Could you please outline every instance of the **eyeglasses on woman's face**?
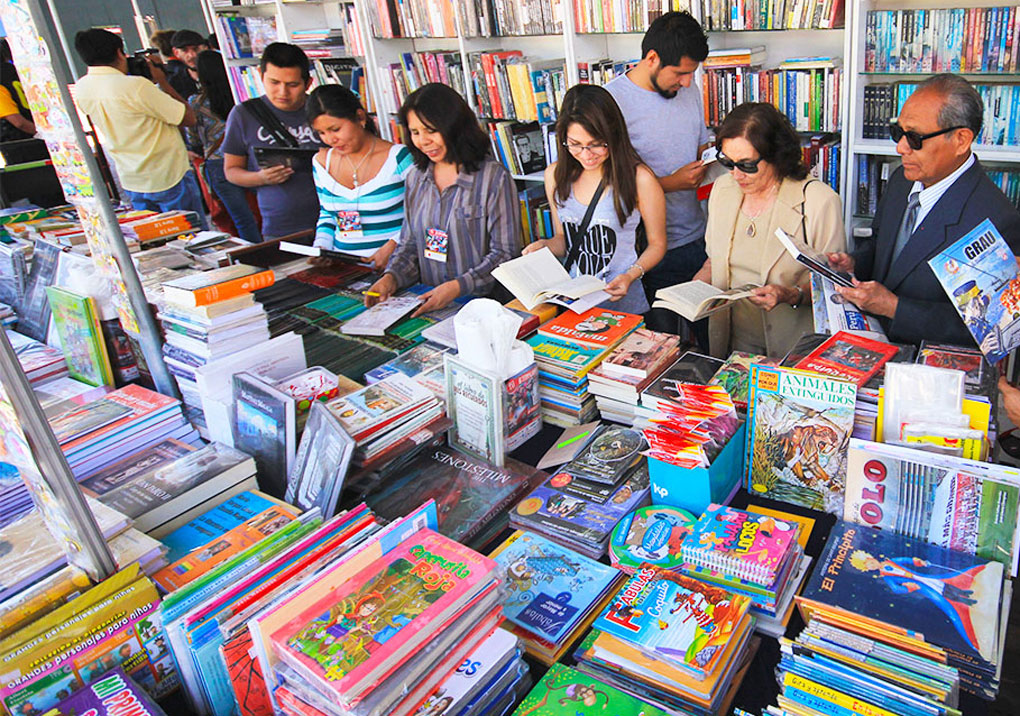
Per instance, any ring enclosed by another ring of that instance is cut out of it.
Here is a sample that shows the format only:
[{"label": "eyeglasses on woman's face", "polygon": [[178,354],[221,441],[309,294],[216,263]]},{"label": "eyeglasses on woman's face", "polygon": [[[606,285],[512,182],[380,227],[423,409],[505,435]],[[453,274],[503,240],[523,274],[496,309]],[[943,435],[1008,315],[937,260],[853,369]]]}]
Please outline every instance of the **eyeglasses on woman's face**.
[{"label": "eyeglasses on woman's face", "polygon": [[603,156],[608,150],[608,144],[601,142],[595,142],[588,144],[584,144],[573,142],[567,140],[563,145],[572,155],[579,156],[586,152],[593,156]]},{"label": "eyeglasses on woman's face", "polygon": [[745,174],[753,174],[758,172],[759,168],[759,164],[763,159],[761,156],[756,159],[748,159],[736,161],[728,157],[719,150],[717,157],[719,164],[728,170],[738,169]]}]

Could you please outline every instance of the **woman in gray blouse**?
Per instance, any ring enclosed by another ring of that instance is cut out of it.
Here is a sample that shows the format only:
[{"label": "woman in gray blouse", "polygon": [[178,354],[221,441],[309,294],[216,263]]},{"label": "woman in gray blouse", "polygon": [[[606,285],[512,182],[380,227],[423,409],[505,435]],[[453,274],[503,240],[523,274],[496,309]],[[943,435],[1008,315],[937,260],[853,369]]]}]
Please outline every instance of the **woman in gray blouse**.
[{"label": "woman in gray blouse", "polygon": [[491,269],[520,254],[521,227],[516,188],[508,171],[491,156],[490,142],[470,107],[454,89],[439,83],[429,83],[410,94],[398,113],[415,166],[405,180],[405,218],[399,244],[383,275],[365,296],[368,305],[387,298],[399,289],[421,282],[434,288],[423,295],[424,302],[414,315],[440,309],[461,295],[486,296],[494,286]]}]

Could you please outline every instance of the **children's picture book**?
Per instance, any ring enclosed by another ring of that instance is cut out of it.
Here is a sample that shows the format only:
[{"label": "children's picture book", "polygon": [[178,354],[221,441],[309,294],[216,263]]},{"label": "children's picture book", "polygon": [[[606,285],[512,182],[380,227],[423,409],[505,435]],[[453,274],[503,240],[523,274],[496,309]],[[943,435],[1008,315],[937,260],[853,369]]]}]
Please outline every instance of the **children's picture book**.
[{"label": "children's picture book", "polygon": [[516,531],[490,555],[506,570],[505,586],[508,592],[504,605],[504,617],[540,638],[557,644],[571,634],[578,622],[621,577],[620,569],[604,565],[531,532]]},{"label": "children's picture book", "polygon": [[880,528],[1004,564],[1015,576],[1018,561],[1017,524],[1020,519],[1020,469],[889,444],[850,439],[843,518],[847,521]]},{"label": "children's picture book", "polygon": [[949,651],[950,665],[965,663],[977,669],[994,668],[999,654],[999,618],[1004,578],[1003,565],[888,531],[837,521],[809,581],[797,601],[807,615],[832,611],[874,620],[886,626],[890,632],[913,637]]},{"label": "children's picture book", "polygon": [[666,712],[599,680],[587,673],[583,673],[571,667],[556,663],[549,669],[515,710],[512,716],[605,716],[609,714],[616,716],[668,716]]},{"label": "children's picture book", "polygon": [[723,505],[710,504],[694,525],[681,546],[681,553],[685,561],[699,568],[711,570],[764,586],[771,586],[797,544],[798,525]]},{"label": "children's picture book", "polygon": [[856,384],[796,369],[754,365],[751,369],[748,411],[748,446],[745,461],[746,484],[749,491],[775,499],[840,515],[843,510],[847,447],[853,427],[856,401]]},{"label": "children's picture book", "polygon": [[1014,255],[991,220],[986,219],[947,249],[927,261],[972,336],[990,363],[995,364],[1020,345],[1020,280]]},{"label": "children's picture book", "polygon": [[491,682],[507,669],[514,668],[517,663],[518,647],[517,639],[506,630],[498,629],[484,641],[462,662],[455,672],[443,681],[436,692],[432,694],[413,716],[451,716],[462,713],[468,703],[485,689],[491,686]]},{"label": "children's picture book", "polygon": [[620,343],[600,364],[600,370],[609,376],[635,377],[641,379],[646,378],[666,361],[675,356],[680,340],[678,336],[656,332],[645,328],[638,328]]},{"label": "children's picture book", "polygon": [[839,331],[796,364],[796,368],[812,371],[863,386],[890,360],[896,356],[898,348],[891,344],[844,331]]},{"label": "children's picture book", "polygon": [[641,459],[641,451],[646,445],[641,431],[619,426],[601,425],[577,456],[563,467],[563,471],[576,478],[611,485],[615,485],[625,473]]},{"label": "children's picture book", "polygon": [[629,574],[633,574],[642,564],[650,564],[667,569],[678,569],[682,563],[681,546],[697,519],[689,512],[681,508],[664,505],[653,505],[640,508],[624,517],[612,532],[609,549],[611,563]]},{"label": "children's picture book", "polygon": [[598,365],[605,355],[605,349],[585,346],[569,340],[539,335],[530,336],[525,342],[533,349],[537,361],[541,361],[543,369],[560,374],[573,377],[583,376]]},{"label": "children's picture book", "polygon": [[638,569],[594,622],[593,628],[634,644],[642,651],[679,666],[699,678],[706,678],[721,664],[720,659],[730,639],[741,635],[751,599],[653,565],[646,565]]},{"label": "children's picture book", "polygon": [[380,517],[389,520],[408,514],[412,509],[430,499],[435,499],[438,513],[438,532],[471,547],[474,536],[490,533],[490,522],[506,523],[506,510],[534,488],[546,477],[545,473],[507,457],[503,466],[498,466],[444,446],[440,446],[425,451],[408,464],[402,466],[397,477],[387,481],[382,489],[366,498],[367,505]]},{"label": "children's picture book", "polygon": [[110,361],[99,320],[97,307],[92,297],[49,285],[46,290],[54,323],[67,364],[70,376],[94,386],[114,384]]},{"label": "children's picture book", "polygon": [[541,326],[538,331],[539,335],[563,339],[590,347],[606,349],[615,346],[634,330],[643,324],[643,316],[599,308],[593,308],[579,315],[572,312],[565,312],[558,317]]},{"label": "children's picture book", "polygon": [[279,658],[324,693],[334,694],[341,704],[349,703],[384,674],[407,659],[475,595],[489,588],[495,562],[431,530],[425,528],[370,564],[336,589],[292,618],[271,635],[272,648]]},{"label": "children's picture book", "polygon": [[748,284],[725,290],[699,280],[695,280],[656,290],[653,308],[663,308],[674,312],[691,321],[700,320],[717,312],[731,308],[734,302],[751,296],[758,284]]},{"label": "children's picture book", "polygon": [[[119,666],[108,672],[100,679],[62,699],[53,712],[46,712],[52,716],[84,715],[101,716],[116,716],[128,711],[136,716],[165,716],[165,711]],[[29,713],[23,708],[21,713]]]},{"label": "children's picture book", "polygon": [[341,328],[341,332],[346,335],[379,336],[386,335],[387,330],[410,314],[421,305],[422,300],[418,295],[392,297],[374,305],[353,318],[346,321]]},{"label": "children's picture book", "polygon": [[748,389],[751,365],[775,365],[775,361],[765,356],[739,351],[733,351],[707,383],[711,385],[717,385],[724,388],[737,408],[744,411],[747,407]]}]

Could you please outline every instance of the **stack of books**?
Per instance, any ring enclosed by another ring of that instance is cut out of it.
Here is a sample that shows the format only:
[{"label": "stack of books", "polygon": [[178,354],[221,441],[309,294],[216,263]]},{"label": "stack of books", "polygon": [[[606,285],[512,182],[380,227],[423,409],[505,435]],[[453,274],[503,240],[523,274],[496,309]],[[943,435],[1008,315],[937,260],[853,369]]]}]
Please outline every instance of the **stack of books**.
[{"label": "stack of books", "polygon": [[352,463],[360,468],[386,460],[408,437],[445,419],[443,403],[433,392],[401,373],[397,373],[365,388],[328,402],[325,407],[338,419],[341,427],[358,443]]},{"label": "stack of books", "polygon": [[81,487],[88,494],[133,519],[136,528],[157,538],[164,536],[201,514],[223,503],[238,493],[256,488],[254,460],[244,453],[216,442],[199,447],[173,439],[168,439],[113,465],[82,482]]},{"label": "stack of books", "polygon": [[[796,598],[808,626],[802,640],[819,633],[843,652],[840,661],[874,643],[873,660],[841,665],[839,670],[806,668],[819,661],[817,653],[806,652],[796,659],[783,657],[780,703],[804,703],[805,691],[827,705],[846,702],[848,694],[876,713],[882,708],[897,713],[945,713],[945,705],[924,703],[932,698],[940,703],[954,690],[952,669],[959,672],[959,689],[984,699],[994,700],[998,692],[1011,592],[1004,565],[886,531],[837,521],[804,593]],[[912,672],[940,679],[937,691],[921,694],[905,692],[901,684],[912,682]],[[889,687],[858,688],[876,666]]]},{"label": "stack of books", "polygon": [[516,531],[490,555],[506,570],[506,586],[508,595],[504,602],[505,627],[520,639],[528,653],[548,665],[558,661],[589,626],[624,577],[617,568],[604,565],[533,533]]},{"label": "stack of books", "polygon": [[593,623],[593,630],[575,654],[580,669],[624,691],[665,709],[695,714],[726,713],[728,701],[740,680],[738,673],[749,661],[754,620],[749,611],[750,601],[747,597],[650,565],[645,565],[632,576]]},{"label": "stack of books", "polygon": [[601,426],[578,456],[549,478],[519,503],[510,514],[510,523],[513,528],[531,530],[596,560],[605,555],[612,531],[625,516],[646,502],[650,491],[647,461],[640,453],[646,444],[640,431],[613,426]]},{"label": "stack of books", "polygon": [[682,571],[690,577],[746,597],[751,601],[751,611],[766,622],[762,631],[783,632],[786,626],[782,624],[792,609],[793,598],[805,578],[810,559],[805,554],[798,538],[802,524],[791,515],[760,514],[711,503],[681,544]]},{"label": "stack of books", "polygon": [[95,681],[108,670],[120,665],[156,699],[164,696],[177,687],[179,682],[173,660],[166,647],[160,620],[160,598],[152,582],[140,573],[136,565],[121,571],[45,616],[0,640],[0,652],[6,666],[0,685],[0,700],[7,713],[39,713],[57,706],[64,695]]},{"label": "stack of books", "polygon": [[7,336],[26,376],[32,385],[36,386],[45,382],[68,375],[68,368],[63,352],[15,331],[7,329]]},{"label": "stack of books", "polygon": [[539,371],[539,389],[543,421],[563,427],[583,424],[596,418],[598,412],[595,400],[589,391],[588,374],[620,343],[643,324],[641,316],[597,308],[593,308],[581,314],[568,311],[541,326],[536,335],[526,341],[533,348]]},{"label": "stack of books", "polygon": [[169,438],[191,443],[197,440],[195,430],[184,418],[180,401],[133,384],[111,392],[100,398],[50,418],[49,423],[62,449],[73,474],[80,482],[116,462]]},{"label": "stack of books", "polygon": [[[608,713],[632,716],[667,716],[666,712],[627,692],[623,691],[578,670],[561,664],[554,664],[535,686],[514,712],[514,716],[528,716],[532,714],[563,713],[572,716],[595,716]],[[565,694],[559,698],[555,694]],[[559,709],[570,708],[564,712]]]},{"label": "stack of books", "polygon": [[288,619],[268,632],[262,625],[274,658],[273,673],[284,682],[274,694],[284,714],[331,714],[352,712],[410,716],[498,627],[502,612],[501,571],[497,563],[429,529],[422,529],[371,561],[355,560],[326,569],[304,589],[276,606]]},{"label": "stack of books", "polygon": [[165,333],[164,356],[168,370],[176,379],[190,417],[202,426],[203,402],[197,381],[196,368],[269,339],[266,310],[254,300],[252,292],[256,289],[274,284],[273,271],[263,271],[251,266],[238,264],[190,275],[162,283],[163,303],[159,316]]},{"label": "stack of books", "polygon": [[598,409],[603,419],[628,425],[632,425],[641,392],[649,386],[672,365],[676,362],[679,354],[679,336],[659,333],[640,327],[632,333],[613,350],[588,376],[590,393],[595,396]]},{"label": "stack of books", "polygon": [[184,234],[193,234],[202,230],[201,219],[195,211],[175,210],[153,214],[139,218],[121,221],[121,226],[125,239],[130,247],[134,244],[140,249],[147,249],[164,244],[169,241]]},{"label": "stack of books", "polygon": [[634,574],[642,565],[649,564],[673,571],[680,571],[682,560],[680,548],[684,539],[697,519],[693,514],[681,508],[664,505],[650,505],[638,509],[624,517],[613,531],[609,547],[610,563],[630,575]]}]

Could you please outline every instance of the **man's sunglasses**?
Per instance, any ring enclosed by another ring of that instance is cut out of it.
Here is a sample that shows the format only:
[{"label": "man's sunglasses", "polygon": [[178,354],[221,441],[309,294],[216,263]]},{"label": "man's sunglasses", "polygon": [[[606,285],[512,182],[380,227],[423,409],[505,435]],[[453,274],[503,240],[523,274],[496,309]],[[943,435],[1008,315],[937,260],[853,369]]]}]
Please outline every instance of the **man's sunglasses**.
[{"label": "man's sunglasses", "polygon": [[894,142],[898,143],[900,139],[905,137],[908,145],[911,149],[916,151],[921,150],[924,141],[950,132],[959,129],[963,129],[968,127],[960,125],[950,127],[926,134],[921,134],[912,130],[906,131],[895,121],[891,121],[889,125],[889,130],[891,138]]},{"label": "man's sunglasses", "polygon": [[748,160],[734,161],[720,151],[717,156],[717,160],[721,166],[728,170],[739,169],[744,173],[749,174],[757,173],[759,168],[758,165],[762,161],[762,157],[752,160]]}]

